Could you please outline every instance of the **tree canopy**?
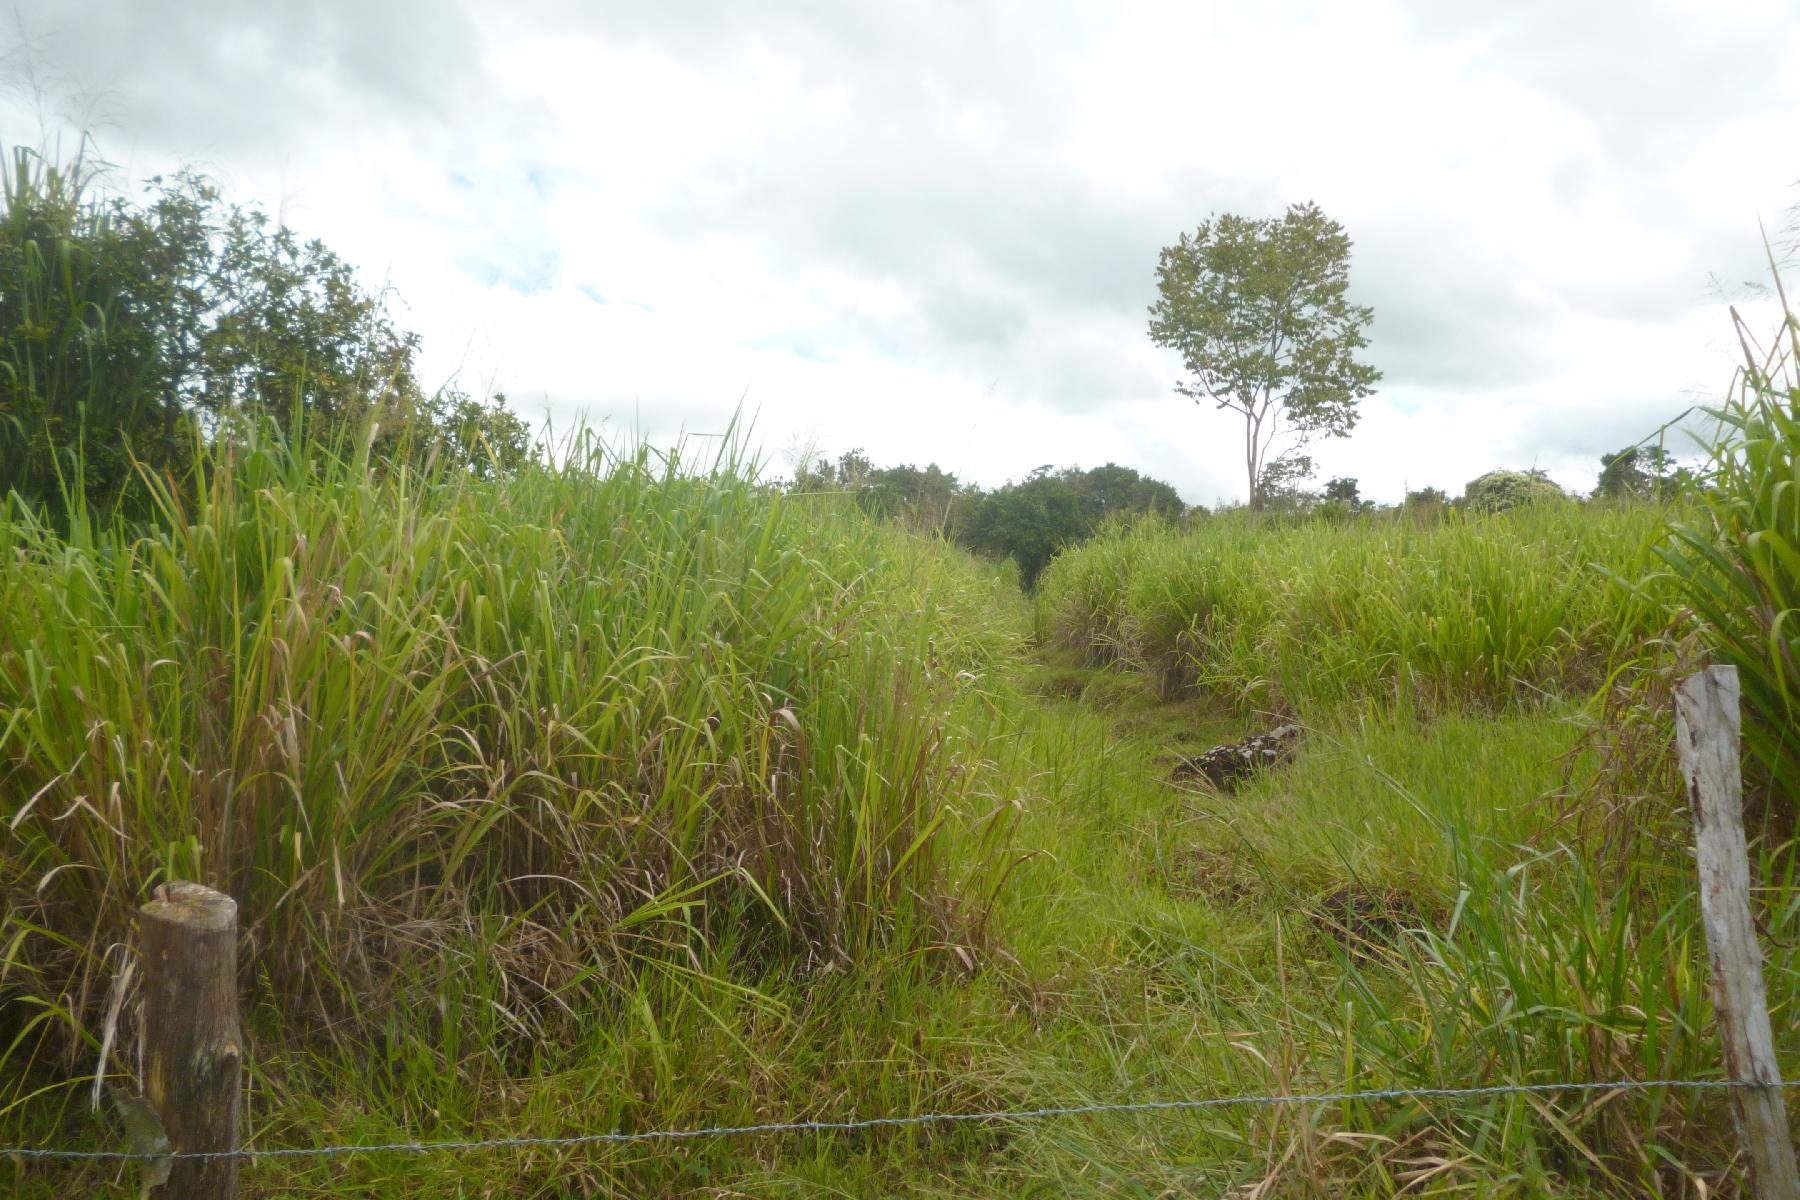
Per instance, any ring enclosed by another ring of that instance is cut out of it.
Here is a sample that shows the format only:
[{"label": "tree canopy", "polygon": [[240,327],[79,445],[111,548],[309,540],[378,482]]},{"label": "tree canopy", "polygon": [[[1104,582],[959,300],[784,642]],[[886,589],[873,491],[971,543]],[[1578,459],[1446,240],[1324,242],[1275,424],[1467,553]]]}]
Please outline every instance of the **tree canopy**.
[{"label": "tree canopy", "polygon": [[1179,351],[1190,377],[1175,386],[1179,393],[1240,415],[1244,421],[1243,453],[1251,508],[1263,507],[1265,463],[1282,459],[1316,436],[1345,436],[1356,423],[1358,401],[1372,392],[1381,372],[1357,359],[1373,310],[1348,301],[1350,240],[1343,227],[1311,203],[1291,206],[1281,218],[1253,219],[1230,214],[1215,216],[1162,251],[1157,270],[1158,300],[1150,309],[1149,333],[1154,343]]},{"label": "tree canopy", "polygon": [[865,509],[948,537],[978,554],[1014,561],[1027,588],[1059,550],[1092,536],[1110,518],[1148,514],[1177,517],[1187,508],[1173,486],[1112,462],[1091,469],[1038,467],[1024,479],[990,490],[960,481],[934,463],[922,468],[909,464],[877,468],[860,447],[840,454],[836,459],[810,458],[797,468],[788,490],[800,493],[834,491],[851,493]]},{"label": "tree canopy", "polygon": [[477,471],[514,466],[529,452],[529,431],[498,397],[485,402],[449,388],[428,394],[416,379],[417,338],[390,321],[383,296],[361,287],[351,266],[319,241],[305,241],[255,208],[226,204],[208,182],[192,173],[151,181],[145,202],[93,193],[94,169],[80,158],[60,167],[23,148],[0,168],[0,478],[29,504],[54,510],[73,500],[109,505],[126,497],[136,463],[152,471],[181,473],[200,438],[232,437],[247,422],[273,422],[294,443],[374,430],[382,456],[435,454]]},{"label": "tree canopy", "polygon": [[1539,502],[1570,499],[1569,495],[1542,470],[1534,469],[1529,471],[1499,470],[1487,472],[1466,484],[1462,501],[1469,508],[1486,511],[1498,511]]},{"label": "tree canopy", "polygon": [[957,540],[976,552],[1012,559],[1018,566],[1023,584],[1029,588],[1059,550],[1093,535],[1109,517],[1152,513],[1178,517],[1186,507],[1173,487],[1128,468],[1109,463],[1091,470],[1038,468],[1025,479],[969,498],[953,528]]},{"label": "tree canopy", "polygon": [[1596,482],[1595,496],[1612,499],[1631,497],[1666,497],[1690,480],[1691,472],[1677,465],[1673,455],[1659,446],[1631,446],[1600,457],[1601,469]]}]

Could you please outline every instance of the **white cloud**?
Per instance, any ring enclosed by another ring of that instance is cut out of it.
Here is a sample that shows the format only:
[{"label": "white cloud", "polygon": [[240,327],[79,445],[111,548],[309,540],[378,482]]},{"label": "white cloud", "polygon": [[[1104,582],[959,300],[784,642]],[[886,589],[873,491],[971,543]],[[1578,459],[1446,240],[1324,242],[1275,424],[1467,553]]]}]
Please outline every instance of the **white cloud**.
[{"label": "white cloud", "polygon": [[[71,8],[41,0],[20,10],[43,78],[111,119],[99,134],[127,180],[197,160],[239,199],[258,201],[395,287],[427,345],[427,371],[506,389],[523,410],[667,433],[722,429],[746,390],[770,457],[799,442],[941,465],[991,483],[1048,462],[1136,464],[1204,502],[1242,489],[1230,416],[1202,411],[1170,391],[1179,365],[1143,335],[1157,248],[1216,210],[1269,212],[1314,198],[1355,237],[1354,290],[1377,311],[1370,354],[1387,378],[1353,439],[1320,448],[1327,473],[1352,473],[1379,499],[1426,482],[1451,489],[1491,467],[1541,465],[1572,487],[1590,484],[1597,454],[1650,429],[1729,376],[1729,328],[1709,281],[1758,275],[1756,219],[1777,219],[1800,172],[1800,76],[1772,68],[1800,52],[1800,23],[1779,0],[1705,6],[1532,3],[1477,9],[1431,3],[702,5],[203,4],[120,0]],[[23,101],[3,113],[12,138],[36,141],[34,106]]]}]

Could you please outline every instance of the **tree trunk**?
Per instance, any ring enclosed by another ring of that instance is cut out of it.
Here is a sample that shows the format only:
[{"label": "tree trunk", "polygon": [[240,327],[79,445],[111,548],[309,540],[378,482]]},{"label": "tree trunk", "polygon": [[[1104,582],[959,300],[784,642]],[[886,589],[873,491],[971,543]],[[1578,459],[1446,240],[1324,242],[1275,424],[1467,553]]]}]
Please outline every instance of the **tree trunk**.
[{"label": "tree trunk", "polygon": [[1263,498],[1260,493],[1258,477],[1257,446],[1260,423],[1246,413],[1246,428],[1245,449],[1248,485],[1248,507],[1253,514],[1261,511],[1263,504]]}]

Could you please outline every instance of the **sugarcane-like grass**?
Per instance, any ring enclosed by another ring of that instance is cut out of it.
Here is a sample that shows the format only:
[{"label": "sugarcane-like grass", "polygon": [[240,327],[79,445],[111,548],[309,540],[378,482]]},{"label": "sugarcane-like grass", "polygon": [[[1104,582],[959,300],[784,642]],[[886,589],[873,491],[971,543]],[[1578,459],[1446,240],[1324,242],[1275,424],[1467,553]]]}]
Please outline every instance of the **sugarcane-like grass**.
[{"label": "sugarcane-like grass", "polygon": [[[874,522],[842,497],[780,495],[731,457],[686,462],[589,441],[513,478],[477,479],[251,444],[205,453],[195,482],[158,483],[155,523],[52,529],[14,507],[0,522],[0,884],[5,900],[0,981],[0,1140],[118,1144],[87,1101],[97,1063],[122,1087],[134,1068],[126,942],[130,912],[161,878],[194,877],[228,888],[244,906],[251,1134],[260,1146],[522,1136],[1292,1091],[1721,1076],[1660,683],[1700,644],[1680,575],[1657,554],[1671,519],[1705,532],[1697,507],[1562,505],[1508,514],[1123,529],[1060,557],[1029,601],[1007,576],[943,544]],[[1338,1105],[482,1154],[261,1162],[245,1172],[258,1194],[399,1197],[452,1195],[1695,1196],[1727,1192],[1738,1168],[1725,1098],[1687,1092]],[[1753,848],[1780,1050],[1792,1060],[1800,922],[1789,841],[1772,820]],[[1307,727],[1300,758],[1225,795],[1173,776],[1179,759],[1278,716]],[[10,1164],[0,1174],[21,1195],[136,1194],[131,1172]]]}]

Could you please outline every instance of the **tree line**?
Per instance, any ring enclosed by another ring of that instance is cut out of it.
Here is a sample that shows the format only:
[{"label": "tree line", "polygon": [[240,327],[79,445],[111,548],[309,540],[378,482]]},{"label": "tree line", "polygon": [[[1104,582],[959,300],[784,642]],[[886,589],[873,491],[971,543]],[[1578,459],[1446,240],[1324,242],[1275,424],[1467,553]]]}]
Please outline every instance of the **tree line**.
[{"label": "tree line", "polygon": [[[22,147],[0,163],[0,490],[54,519],[80,508],[133,512],[142,471],[178,480],[204,459],[199,448],[266,422],[299,451],[362,439],[381,461],[433,462],[481,474],[514,470],[535,452],[529,430],[498,395],[482,400],[449,386],[428,391],[417,376],[418,337],[394,324],[383,293],[362,287],[351,265],[318,240],[305,240],[255,207],[226,202],[205,178],[191,172],[150,180],[140,201],[97,191],[100,164],[83,155],[61,165]],[[1375,510],[1351,477],[1309,486],[1315,465],[1304,450],[1314,438],[1347,436],[1381,373],[1359,359],[1373,313],[1348,301],[1349,239],[1341,226],[1308,203],[1268,220],[1216,215],[1162,252],[1150,325],[1152,340],[1179,351],[1190,375],[1175,390],[1243,418],[1247,505],[1254,512],[1345,514]],[[829,459],[810,455],[781,486],[798,493],[849,493],[868,511],[931,529],[979,554],[1014,561],[1027,588],[1059,550],[1091,536],[1107,521],[1152,516],[1174,520],[1192,512],[1171,485],[1114,462],[1091,468],[1042,466],[998,488],[985,489],[931,464],[878,466],[859,448]],[[1457,499],[1431,487],[1409,492],[1400,508],[1502,508],[1566,494],[1540,471],[1495,471],[1470,482]],[[1690,480],[1658,445],[1626,448],[1602,458],[1597,497],[1666,496]]]},{"label": "tree line", "polygon": [[[860,447],[835,457],[808,455],[778,487],[793,495],[849,495],[867,511],[949,539],[980,555],[1014,562],[1027,589],[1058,552],[1094,536],[1108,521],[1151,517],[1164,520],[1199,519],[1241,506],[1187,505],[1172,485],[1111,461],[1097,468],[1039,466],[1023,478],[988,490],[931,464],[878,467]],[[1435,487],[1410,488],[1398,504],[1382,505],[1362,497],[1356,477],[1335,477],[1316,490],[1292,478],[1264,484],[1259,511],[1274,517],[1336,519],[1356,515],[1404,514],[1430,516],[1443,511],[1495,512],[1538,503],[1593,501],[1668,501],[1695,483],[1695,475],[1660,446],[1634,446],[1601,456],[1595,487],[1587,498],[1568,491],[1539,469],[1489,471],[1469,481],[1457,496]]]},{"label": "tree line", "polygon": [[1029,588],[1057,551],[1091,536],[1109,519],[1147,515],[1178,518],[1188,509],[1173,486],[1112,462],[1093,468],[1039,466],[1022,479],[990,490],[960,480],[934,463],[922,469],[910,464],[877,468],[860,448],[832,458],[807,458],[785,486],[796,494],[848,493],[869,511],[940,534],[976,553],[1016,563],[1023,584]]}]

